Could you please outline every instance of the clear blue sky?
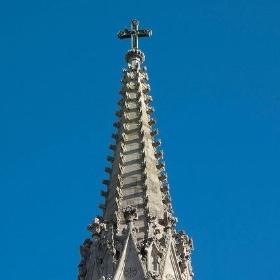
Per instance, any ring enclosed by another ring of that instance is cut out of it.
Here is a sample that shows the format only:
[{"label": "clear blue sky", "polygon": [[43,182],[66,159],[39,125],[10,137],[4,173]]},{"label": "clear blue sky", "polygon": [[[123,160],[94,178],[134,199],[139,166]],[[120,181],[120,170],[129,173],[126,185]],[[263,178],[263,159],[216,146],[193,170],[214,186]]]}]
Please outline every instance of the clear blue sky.
[{"label": "clear blue sky", "polygon": [[279,261],[280,195],[280,56],[280,2],[275,0],[195,1],[117,1],[59,0],[27,1],[11,0],[2,2],[0,9],[0,220],[1,280],[65,280],[76,279],[79,260],[79,245],[89,234],[85,228],[99,212],[96,204],[103,201],[98,192],[103,188],[101,181],[105,177],[106,155],[110,154],[108,144],[112,142],[110,134],[115,131],[112,125],[120,88],[121,68],[125,67],[124,55],[129,47],[129,41],[119,41],[115,34],[128,25],[132,18],[139,19],[141,27],[153,29],[153,37],[140,40],[140,47],[145,53],[158,127],[162,141],[175,214],[179,219],[178,229],[184,229],[194,240],[193,266],[196,280],[219,280],[280,279]]}]

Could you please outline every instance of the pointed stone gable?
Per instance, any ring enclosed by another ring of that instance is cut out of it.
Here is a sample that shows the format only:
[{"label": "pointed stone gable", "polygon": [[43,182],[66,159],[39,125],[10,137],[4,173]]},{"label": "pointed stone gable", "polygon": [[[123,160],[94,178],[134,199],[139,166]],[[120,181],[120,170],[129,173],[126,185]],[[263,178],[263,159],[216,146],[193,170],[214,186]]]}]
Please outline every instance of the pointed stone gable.
[{"label": "pointed stone gable", "polygon": [[146,270],[141,261],[141,256],[137,247],[134,235],[136,234],[131,229],[128,234],[122,254],[122,256],[118,264],[115,275],[114,276],[114,280],[125,280],[129,279],[140,280],[145,279],[147,273]]},{"label": "pointed stone gable", "polygon": [[167,279],[182,280],[183,277],[182,277],[179,265],[177,261],[177,257],[174,245],[172,241],[173,241],[172,239],[167,249],[166,256],[166,257],[163,263],[162,264],[163,270],[162,268],[162,273],[163,279]]},{"label": "pointed stone gable", "polygon": [[127,68],[123,69],[122,87],[119,92],[121,97],[117,103],[120,109],[115,112],[117,119],[113,124],[116,131],[111,135],[114,142],[108,146],[112,153],[107,156],[108,166],[104,168],[108,177],[102,181],[106,189],[101,191],[104,201],[98,205],[103,214],[96,217],[87,228],[92,234],[92,239],[86,239],[80,248],[81,258],[78,280],[153,280],[191,280],[193,276],[190,255],[193,245],[192,240],[182,231],[176,232],[175,227],[177,220],[173,215],[169,190],[163,157],[163,152],[160,148],[161,142],[158,137],[158,129],[154,128],[156,121],[152,116],[154,109],[150,104],[153,98],[149,94],[150,88],[148,82],[147,68],[141,66],[145,59],[145,55],[138,47],[138,38],[151,36],[151,29],[138,30],[138,21],[134,20],[130,23],[132,30],[125,29],[118,34],[119,38],[131,38],[132,49],[128,51],[125,57]]}]

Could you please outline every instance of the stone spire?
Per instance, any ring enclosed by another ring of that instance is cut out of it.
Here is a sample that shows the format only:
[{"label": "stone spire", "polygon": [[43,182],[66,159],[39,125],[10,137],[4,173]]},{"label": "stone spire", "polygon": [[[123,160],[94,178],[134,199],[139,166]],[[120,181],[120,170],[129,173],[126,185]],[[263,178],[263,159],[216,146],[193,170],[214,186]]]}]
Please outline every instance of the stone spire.
[{"label": "stone spire", "polygon": [[151,37],[151,29],[138,30],[139,21],[131,20],[131,32],[127,29],[118,33],[120,39],[131,38],[131,48],[126,54],[127,68],[123,69],[122,87],[120,91],[121,98],[117,103],[120,108],[114,113],[118,119],[113,125],[117,130],[111,135],[114,142],[108,146],[112,153],[106,157],[109,163],[105,170],[109,177],[103,180],[106,190],[100,191],[105,201],[99,204],[103,214],[95,218],[88,228],[92,233],[92,239],[86,239],[80,249],[82,259],[79,265],[79,280],[102,280],[110,279],[114,280],[171,279],[190,280],[193,276],[190,259],[190,253],[193,248],[192,240],[182,231],[176,232],[174,228],[177,220],[173,215],[163,154],[160,148],[161,141],[157,138],[158,129],[154,128],[156,120],[151,116],[155,109],[149,105],[153,100],[149,94],[150,88],[148,82],[147,68],[141,66],[145,59],[145,55],[138,47],[138,37]]}]

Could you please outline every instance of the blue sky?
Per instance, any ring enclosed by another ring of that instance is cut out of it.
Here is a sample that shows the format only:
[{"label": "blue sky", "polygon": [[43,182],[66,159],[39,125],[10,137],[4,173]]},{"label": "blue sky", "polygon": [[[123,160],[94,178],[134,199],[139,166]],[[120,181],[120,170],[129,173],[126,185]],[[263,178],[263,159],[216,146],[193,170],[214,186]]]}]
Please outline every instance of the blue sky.
[{"label": "blue sky", "polygon": [[108,144],[112,142],[110,135],[114,130],[112,124],[116,119],[114,115],[119,97],[121,70],[125,65],[124,56],[130,45],[128,40],[118,41],[116,33],[129,25],[130,19],[139,18],[140,27],[153,29],[153,37],[140,40],[140,47],[145,53],[158,127],[164,153],[175,214],[179,219],[177,229],[184,229],[194,240],[193,264],[196,280],[210,279],[215,280],[280,279],[279,264],[280,190],[280,123],[280,56],[280,2],[275,0],[195,1],[106,1],[70,0],[26,1],[13,0],[2,2],[0,12],[0,189],[0,220],[1,278],[10,280],[27,279],[55,280],[76,279],[79,260],[79,246],[89,234],[85,227],[100,212],[96,205],[103,200],[98,193],[103,187],[100,181],[105,177],[106,155],[110,154]]}]

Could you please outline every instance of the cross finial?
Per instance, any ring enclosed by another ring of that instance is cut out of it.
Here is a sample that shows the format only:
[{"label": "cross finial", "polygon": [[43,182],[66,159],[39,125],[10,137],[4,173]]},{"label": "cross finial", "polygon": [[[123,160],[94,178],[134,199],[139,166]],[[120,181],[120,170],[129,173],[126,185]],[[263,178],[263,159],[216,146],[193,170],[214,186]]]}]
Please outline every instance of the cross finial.
[{"label": "cross finial", "polygon": [[118,38],[122,39],[127,38],[131,38],[131,48],[134,49],[138,49],[138,37],[150,37],[152,34],[152,30],[149,29],[139,30],[138,31],[139,21],[135,19],[131,21],[131,31],[130,31],[126,28],[122,31],[118,32]]}]

